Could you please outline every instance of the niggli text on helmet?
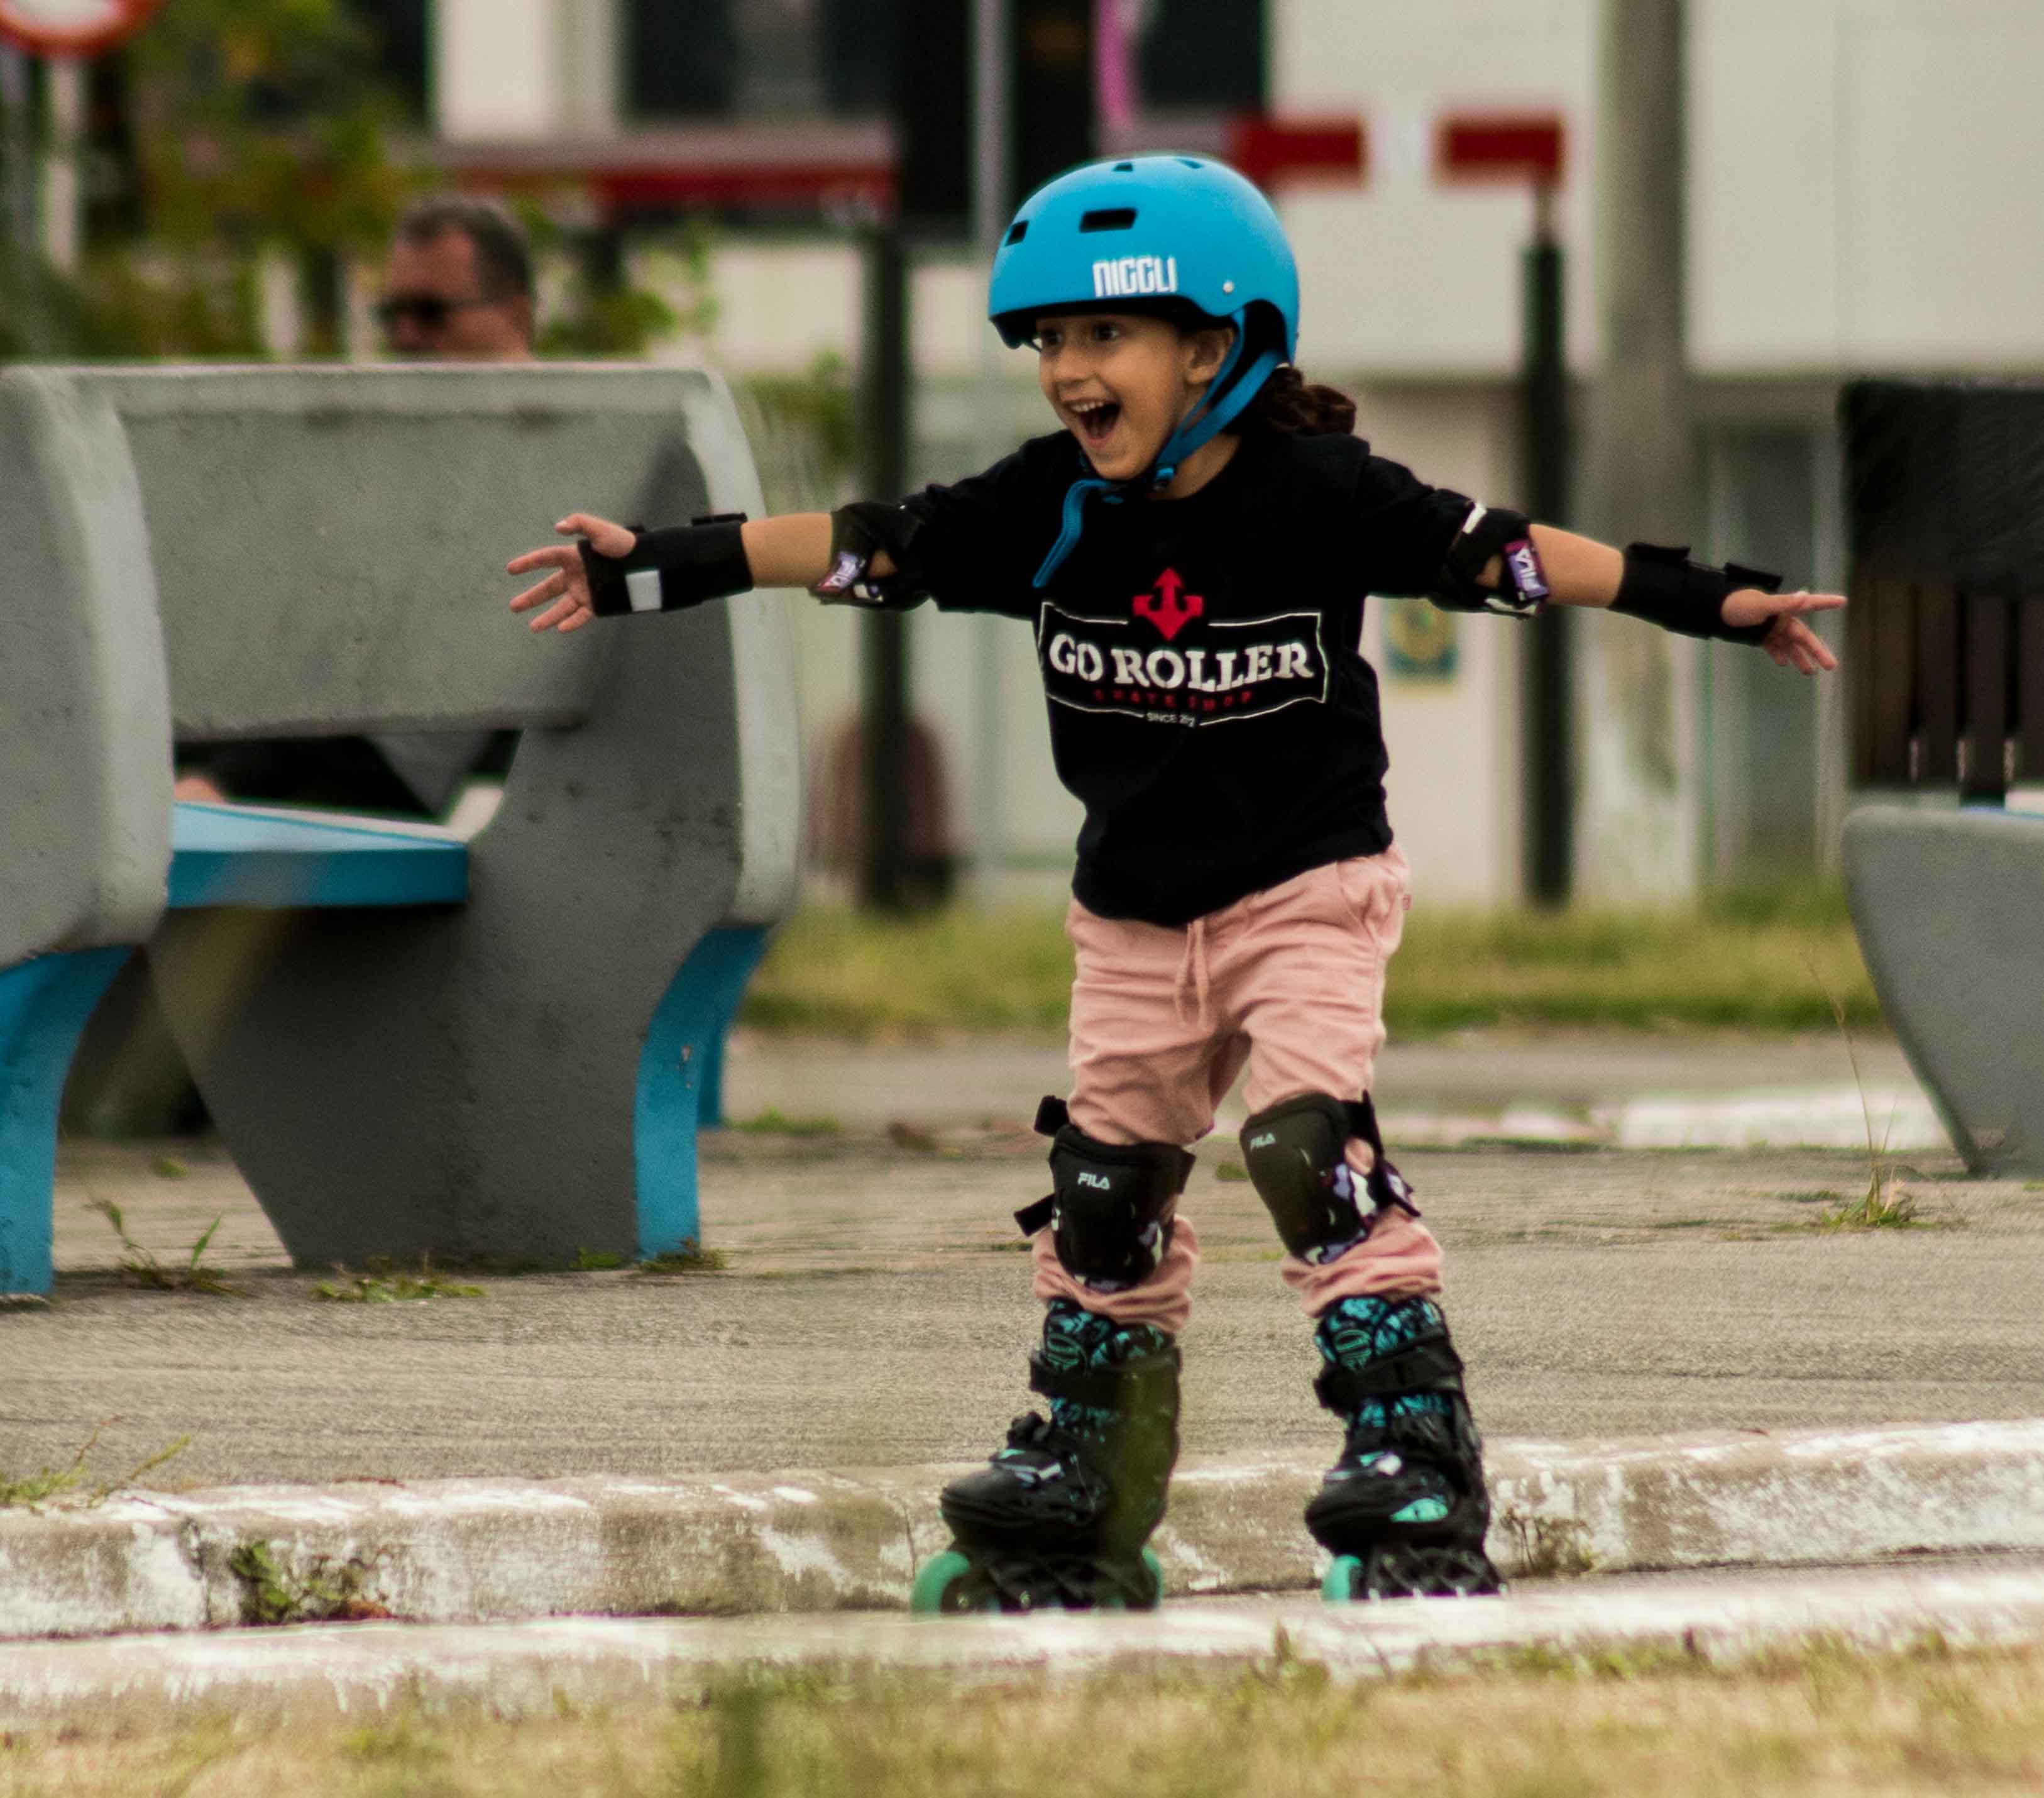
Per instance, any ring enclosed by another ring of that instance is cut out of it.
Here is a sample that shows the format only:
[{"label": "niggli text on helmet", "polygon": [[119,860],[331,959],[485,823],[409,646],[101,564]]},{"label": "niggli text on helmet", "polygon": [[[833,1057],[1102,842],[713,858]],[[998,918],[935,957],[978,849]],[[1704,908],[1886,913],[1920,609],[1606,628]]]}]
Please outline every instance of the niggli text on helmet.
[{"label": "niggli text on helmet", "polygon": [[1095,298],[1119,298],[1139,295],[1174,293],[1179,290],[1175,256],[1132,256],[1093,262],[1093,274]]}]

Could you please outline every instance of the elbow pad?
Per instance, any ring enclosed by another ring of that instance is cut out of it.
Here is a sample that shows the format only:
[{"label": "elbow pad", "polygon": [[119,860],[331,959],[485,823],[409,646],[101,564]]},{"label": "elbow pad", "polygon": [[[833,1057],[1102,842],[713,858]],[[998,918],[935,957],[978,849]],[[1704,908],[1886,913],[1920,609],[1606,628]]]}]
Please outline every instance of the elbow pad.
[{"label": "elbow pad", "polygon": [[[849,503],[832,513],[831,568],[811,591],[826,603],[850,603],[893,610],[910,610],[924,597],[916,569],[913,545],[924,521],[906,506],[869,501]],[[868,574],[872,561],[884,551],[895,566],[894,575],[876,579]]]},{"label": "elbow pad", "polygon": [[[1523,618],[1535,616],[1544,608],[1550,591],[1538,552],[1531,540],[1531,522],[1522,514],[1477,504],[1472,509],[1443,562],[1439,585],[1431,596],[1437,607],[1454,611],[1487,611]],[[1500,585],[1495,590],[1479,584],[1479,576],[1495,556],[1502,561]]]},{"label": "elbow pad", "polygon": [[600,616],[683,610],[711,599],[749,591],[754,583],[740,534],[747,515],[736,512],[698,517],[689,526],[651,530],[637,529],[632,549],[622,558],[597,553],[586,539],[578,545],[588,581],[594,612]]},{"label": "elbow pad", "polygon": [[1689,636],[1758,645],[1768,636],[1771,624],[1735,628],[1723,622],[1721,606],[1730,592],[1749,587],[1777,593],[1783,583],[1781,575],[1729,563],[1721,568],[1690,561],[1689,547],[1669,548],[1635,542],[1626,549],[1621,587],[1610,609]]}]

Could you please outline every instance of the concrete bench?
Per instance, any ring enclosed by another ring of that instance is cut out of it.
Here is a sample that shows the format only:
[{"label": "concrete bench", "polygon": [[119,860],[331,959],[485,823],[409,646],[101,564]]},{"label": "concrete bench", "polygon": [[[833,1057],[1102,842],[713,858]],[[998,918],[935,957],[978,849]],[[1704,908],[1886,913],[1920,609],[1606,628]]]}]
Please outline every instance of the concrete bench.
[{"label": "concrete bench", "polygon": [[[48,1290],[56,1105],[79,1031],[116,969],[138,947],[213,1117],[295,1261],[315,1268],[380,1255],[540,1268],[573,1266],[585,1250],[631,1259],[697,1239],[694,1134],[714,1091],[724,1032],[770,926],[793,901],[798,800],[791,660],[772,595],[536,641],[506,611],[505,554],[540,541],[570,502],[634,518],[760,508],[755,474],[727,393],[697,370],[556,367],[496,369],[17,369],[0,375],[0,503],[9,548],[0,671],[0,1292]],[[524,730],[498,815],[474,840],[399,822],[171,803],[171,741],[501,728]]]},{"label": "concrete bench", "polygon": [[1855,784],[1885,801],[1858,805],[1846,819],[1843,856],[1855,930],[1885,1014],[1962,1157],[1974,1171],[2044,1175],[2044,818],[2006,808],[2011,784],[2044,780],[2044,385],[1884,379],[1854,383],[1842,400],[1853,554],[1848,648]]}]

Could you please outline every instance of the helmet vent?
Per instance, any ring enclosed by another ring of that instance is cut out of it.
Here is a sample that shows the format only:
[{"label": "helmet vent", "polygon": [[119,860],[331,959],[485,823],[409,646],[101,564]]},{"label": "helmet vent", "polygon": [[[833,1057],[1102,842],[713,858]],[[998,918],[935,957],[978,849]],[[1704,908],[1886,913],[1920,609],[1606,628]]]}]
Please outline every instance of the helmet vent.
[{"label": "helmet vent", "polygon": [[1005,244],[1012,245],[1023,241],[1028,232],[1028,221],[1025,220],[1018,220],[1012,224],[1004,241]]},{"label": "helmet vent", "polygon": [[1132,162],[1124,161],[1114,164],[1114,172],[1134,172],[1134,165]]},{"label": "helmet vent", "polygon": [[1138,216],[1135,209],[1125,207],[1090,210],[1082,214],[1078,228],[1081,233],[1123,230],[1132,228]]},{"label": "helmet vent", "polygon": [[1189,157],[1181,157],[1180,160],[1184,165],[1190,168],[1199,169],[1205,166],[1203,163]]}]

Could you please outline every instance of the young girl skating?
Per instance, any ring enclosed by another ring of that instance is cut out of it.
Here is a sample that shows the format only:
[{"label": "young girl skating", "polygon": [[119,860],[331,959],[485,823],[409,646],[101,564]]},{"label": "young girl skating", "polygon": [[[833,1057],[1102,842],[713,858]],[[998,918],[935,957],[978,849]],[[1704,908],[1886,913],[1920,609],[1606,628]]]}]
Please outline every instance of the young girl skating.
[{"label": "young girl skating", "polygon": [[1327,1589],[1339,1597],[1495,1591],[1480,1445],[1441,1306],[1442,1252],[1383,1148],[1370,1101],[1385,975],[1408,902],[1408,872],[1386,820],[1377,680],[1358,649],[1366,595],[1424,595],[1445,608],[1532,616],[1550,604],[1609,607],[1689,634],[1754,643],[1807,675],[1836,664],[1804,616],[1844,603],[1837,595],[1777,595],[1774,576],[1692,564],[1684,551],[1609,547],[1424,483],[1353,436],[1353,404],[1297,373],[1297,274],[1279,220],[1251,183],[1209,157],[1147,156],[1078,167],[1041,188],[1020,208],[993,264],[989,314],[1007,343],[1035,346],[1039,384],[1061,426],[976,476],[891,504],[640,533],[579,513],[555,528],[582,541],[519,556],[509,570],[545,576],[510,603],[539,629],[576,630],[598,615],[680,608],[758,587],[808,587],[827,601],[1005,613],[1034,628],[1058,776],[1085,807],[1067,925],[1075,953],[1069,1100],[1044,1103],[1054,1192],[1020,1213],[1046,1319],[1029,1376],[1049,1413],[1019,1418],[987,1467],[947,1487],[941,1506],[957,1543],[917,1580],[918,1604],[948,1609],[1155,1604],[1160,1584],[1144,1544],[1162,1517],[1177,1446],[1179,1349],[1200,1250],[1193,1221],[1177,1211],[1198,1140],[1246,1065],[1245,1165],[1286,1249],[1281,1272],[1316,1323],[1320,1401],[1345,1421],[1343,1450],[1305,1513],[1312,1534],[1336,1556]]}]

